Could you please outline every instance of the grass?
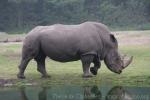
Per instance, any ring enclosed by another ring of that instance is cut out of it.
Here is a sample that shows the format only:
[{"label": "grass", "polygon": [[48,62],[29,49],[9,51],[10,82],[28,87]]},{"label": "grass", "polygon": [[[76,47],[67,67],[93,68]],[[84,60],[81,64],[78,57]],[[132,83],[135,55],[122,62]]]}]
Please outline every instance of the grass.
[{"label": "grass", "polygon": [[[125,85],[129,86],[133,85],[140,86],[150,86],[150,72],[149,68],[150,62],[150,47],[142,46],[143,47],[136,46],[132,46],[124,47],[124,46],[120,48],[122,52],[135,56],[133,62],[129,67],[125,69],[121,75],[118,75],[109,71],[103,63],[99,71],[97,76],[89,79],[84,79],[80,76],[82,76],[82,69],[80,61],[73,62],[63,63],[56,62],[48,59],[46,61],[46,67],[48,72],[51,76],[51,78],[49,79],[40,79],[40,75],[41,74],[36,71],[36,64],[34,60],[31,61],[28,66],[25,73],[27,79],[23,81],[17,80],[16,80],[16,84],[32,83],[45,85],[47,84],[51,85],[52,84],[76,84],[80,85],[87,84],[99,84],[118,85]],[[18,44],[12,45],[6,45],[0,46],[1,49],[0,54],[0,78],[3,79],[16,79],[16,73],[18,72],[17,66],[19,63],[21,47],[22,46]]]},{"label": "grass", "polygon": [[0,45],[0,79],[7,79],[7,80],[11,79],[15,80],[13,85],[23,85],[31,83],[31,84],[40,85],[55,85],[59,84],[64,85],[62,84],[82,85],[86,85],[84,84],[91,85],[96,84],[113,85],[134,86],[150,86],[150,73],[149,69],[150,65],[150,46],[121,46],[120,49],[123,53],[126,53],[134,56],[134,59],[131,65],[123,71],[123,73],[119,75],[112,72],[108,70],[102,61],[102,64],[101,68],[99,71],[97,76],[89,79],[83,79],[82,76],[82,69],[80,61],[73,62],[63,63],[56,62],[49,59],[46,60],[46,67],[48,72],[51,76],[51,78],[47,79],[43,79],[39,78],[41,77],[40,73],[36,71],[36,63],[33,59],[27,67],[25,74],[26,75],[26,79],[24,80],[20,80],[16,79],[16,75],[18,71],[17,67],[19,63],[21,55],[21,44],[8,44],[4,45]]}]

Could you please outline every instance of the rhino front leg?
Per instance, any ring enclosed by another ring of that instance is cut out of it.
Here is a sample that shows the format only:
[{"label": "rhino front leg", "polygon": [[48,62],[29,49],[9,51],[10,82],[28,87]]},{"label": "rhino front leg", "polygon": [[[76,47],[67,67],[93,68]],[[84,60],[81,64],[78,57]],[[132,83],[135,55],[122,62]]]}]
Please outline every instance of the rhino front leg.
[{"label": "rhino front leg", "polygon": [[91,62],[93,61],[94,55],[89,54],[81,56],[81,60],[83,69],[83,77],[85,78],[92,77],[92,75],[89,71]]},{"label": "rhino front leg", "polygon": [[97,75],[97,72],[101,65],[100,61],[98,57],[95,57],[93,61],[94,65],[94,67],[91,67],[90,70],[93,75]]}]

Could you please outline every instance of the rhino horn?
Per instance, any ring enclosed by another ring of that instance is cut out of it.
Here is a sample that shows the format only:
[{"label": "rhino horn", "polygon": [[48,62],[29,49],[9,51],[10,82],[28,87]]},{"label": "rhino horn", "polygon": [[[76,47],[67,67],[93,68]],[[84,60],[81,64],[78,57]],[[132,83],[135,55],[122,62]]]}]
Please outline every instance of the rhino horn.
[{"label": "rhino horn", "polygon": [[[123,60],[123,68],[125,68],[132,62],[133,58],[133,56],[129,57],[125,56],[124,56],[122,60]],[[125,58],[127,57],[127,59]]]},{"label": "rhino horn", "polygon": [[125,54],[121,54],[121,59],[124,60],[127,55]]}]

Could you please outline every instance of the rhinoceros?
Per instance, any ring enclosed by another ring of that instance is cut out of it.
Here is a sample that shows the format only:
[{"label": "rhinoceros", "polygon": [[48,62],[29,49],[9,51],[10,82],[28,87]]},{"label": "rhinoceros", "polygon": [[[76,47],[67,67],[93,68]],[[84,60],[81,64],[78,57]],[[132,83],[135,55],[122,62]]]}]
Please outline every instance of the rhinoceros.
[{"label": "rhinoceros", "polygon": [[[82,65],[83,69],[83,77],[90,77],[96,75],[98,70],[102,64],[99,62],[103,60],[110,71],[120,74],[124,68],[125,68],[130,64],[132,60],[132,56],[128,57],[127,56],[123,57],[121,55],[118,51],[118,43],[116,38],[115,37],[104,24],[96,22],[85,22],[77,25],[70,25],[56,24],[48,26],[38,26],[36,27],[28,33],[23,42],[21,62],[19,66],[19,72],[17,75],[18,78],[25,78],[24,73],[29,61],[33,58],[37,63],[37,70],[41,73],[43,78],[49,77],[45,68],[45,61],[46,57],[48,57],[53,60],[61,62],[69,62],[74,61],[81,60]],[[90,63],[94,63],[94,67],[90,67]]]}]

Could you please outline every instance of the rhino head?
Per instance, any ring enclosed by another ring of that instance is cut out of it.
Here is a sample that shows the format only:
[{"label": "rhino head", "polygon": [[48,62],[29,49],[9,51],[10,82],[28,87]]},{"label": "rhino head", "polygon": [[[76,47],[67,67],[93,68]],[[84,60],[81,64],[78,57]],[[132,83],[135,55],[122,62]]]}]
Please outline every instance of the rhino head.
[{"label": "rhino head", "polygon": [[132,62],[133,56],[129,57],[129,56],[119,54],[118,49],[118,43],[115,37],[113,36],[115,35],[111,35],[110,38],[112,42],[112,44],[111,48],[108,49],[110,50],[108,50],[104,59],[104,61],[106,65],[108,68],[109,69],[113,72],[120,74],[124,68],[125,68]]}]

